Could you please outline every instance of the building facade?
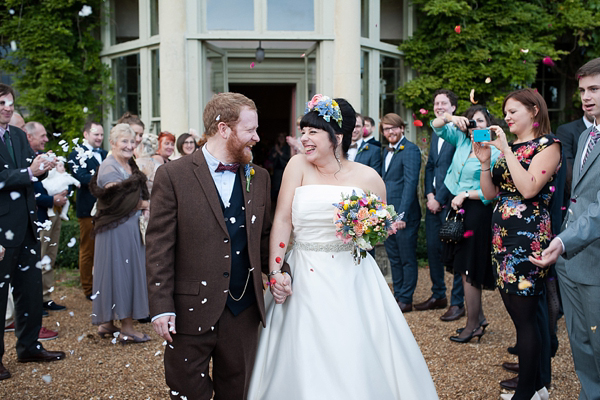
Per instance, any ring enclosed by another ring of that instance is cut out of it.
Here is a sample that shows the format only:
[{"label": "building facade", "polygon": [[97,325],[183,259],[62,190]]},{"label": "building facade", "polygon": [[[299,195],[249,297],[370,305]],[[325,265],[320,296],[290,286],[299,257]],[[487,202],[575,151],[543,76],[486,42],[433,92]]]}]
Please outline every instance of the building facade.
[{"label": "building facade", "polygon": [[411,70],[405,66],[398,43],[412,34],[415,22],[409,0],[109,0],[103,12],[106,23],[102,33],[103,48],[102,59],[111,68],[115,85],[116,98],[105,124],[109,128],[126,110],[139,114],[149,130],[155,132],[166,130],[178,135],[192,128],[202,132],[202,109],[214,93],[229,91],[241,92],[256,101],[259,112],[259,133],[266,149],[281,132],[296,136],[295,119],[304,113],[305,103],[317,92],[345,98],[360,112],[376,119],[389,112],[396,112],[411,122],[411,114],[396,101],[394,90],[411,78]]}]

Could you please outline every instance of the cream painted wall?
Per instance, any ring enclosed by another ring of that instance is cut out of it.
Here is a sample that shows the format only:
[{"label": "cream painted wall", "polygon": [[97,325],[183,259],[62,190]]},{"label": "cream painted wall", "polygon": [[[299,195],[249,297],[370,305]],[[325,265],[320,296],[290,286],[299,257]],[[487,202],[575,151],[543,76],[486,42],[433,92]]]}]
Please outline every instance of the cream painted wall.
[{"label": "cream painted wall", "polygon": [[333,91],[332,96],[337,97],[342,97],[349,101],[355,108],[360,109],[361,100],[360,71],[360,58],[361,54],[360,43],[361,10],[360,7],[360,0],[335,0],[335,23],[334,56],[333,63],[326,65],[333,70]]}]

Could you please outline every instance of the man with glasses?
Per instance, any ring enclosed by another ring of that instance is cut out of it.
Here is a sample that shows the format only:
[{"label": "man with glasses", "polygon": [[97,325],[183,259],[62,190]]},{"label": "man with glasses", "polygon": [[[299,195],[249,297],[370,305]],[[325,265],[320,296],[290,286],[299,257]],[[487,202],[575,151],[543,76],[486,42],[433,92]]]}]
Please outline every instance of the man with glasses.
[{"label": "man with glasses", "polygon": [[416,253],[418,231],[421,217],[421,213],[417,193],[417,189],[421,164],[421,154],[419,148],[404,136],[405,128],[405,123],[399,115],[392,113],[383,116],[379,129],[381,134],[385,136],[389,143],[388,147],[383,151],[383,171],[382,176],[386,186],[387,203],[392,205],[401,217],[400,229],[385,242],[385,246],[390,263],[395,297],[403,313],[412,311],[412,300],[418,277],[418,269]]}]

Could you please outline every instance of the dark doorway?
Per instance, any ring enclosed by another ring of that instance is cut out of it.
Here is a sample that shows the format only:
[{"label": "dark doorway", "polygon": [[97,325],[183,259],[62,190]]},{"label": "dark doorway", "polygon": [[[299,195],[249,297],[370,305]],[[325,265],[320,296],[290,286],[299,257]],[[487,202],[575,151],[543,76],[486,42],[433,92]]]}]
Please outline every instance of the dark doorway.
[{"label": "dark doorway", "polygon": [[268,160],[269,153],[274,146],[279,133],[289,134],[291,123],[290,119],[292,114],[292,100],[295,88],[295,84],[231,84],[230,82],[229,87],[230,92],[235,92],[243,94],[254,101],[257,107],[258,111],[259,126],[258,133],[261,140],[254,148],[254,163],[265,167],[273,172]]}]

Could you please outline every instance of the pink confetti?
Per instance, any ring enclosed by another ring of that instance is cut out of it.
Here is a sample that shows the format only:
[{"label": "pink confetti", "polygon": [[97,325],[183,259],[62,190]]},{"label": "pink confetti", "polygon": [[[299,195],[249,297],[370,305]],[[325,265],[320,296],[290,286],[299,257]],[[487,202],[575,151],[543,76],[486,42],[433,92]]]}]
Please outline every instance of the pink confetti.
[{"label": "pink confetti", "polygon": [[425,138],[423,138],[422,141],[423,143],[427,143],[427,139]]},{"label": "pink confetti", "polygon": [[419,120],[415,120],[413,123],[413,125],[417,127],[421,127],[423,126],[423,122]]},{"label": "pink confetti", "polygon": [[255,67],[255,63],[253,61],[250,65],[250,67],[251,69]]},{"label": "pink confetti", "polygon": [[546,170],[542,170],[541,173],[544,174],[546,173]]},{"label": "pink confetti", "polygon": [[314,269],[312,268],[309,269],[311,270],[309,271],[314,272]]},{"label": "pink confetti", "polygon": [[555,64],[553,60],[548,56],[547,56],[542,60],[543,64],[544,64],[551,67],[555,66]]},{"label": "pink confetti", "polygon": [[422,115],[426,115],[428,112],[429,111],[423,108],[422,107],[419,111]]},{"label": "pink confetti", "polygon": [[566,210],[566,207],[564,206],[560,208],[562,209],[560,210]]},{"label": "pink confetti", "polygon": [[464,214],[465,212],[465,210],[464,209],[460,209],[456,212],[459,214]]},{"label": "pink confetti", "polygon": [[474,232],[472,230],[469,230],[465,231],[465,232],[463,236],[466,238],[470,237],[474,235]]},{"label": "pink confetti", "polygon": [[550,186],[549,188],[550,192],[554,193],[555,191],[555,187],[554,186]]},{"label": "pink confetti", "polygon": [[304,52],[301,56],[301,57],[305,57],[305,53]]},{"label": "pink confetti", "polygon": [[576,203],[578,201],[574,198],[572,198],[570,199],[572,203]]}]

